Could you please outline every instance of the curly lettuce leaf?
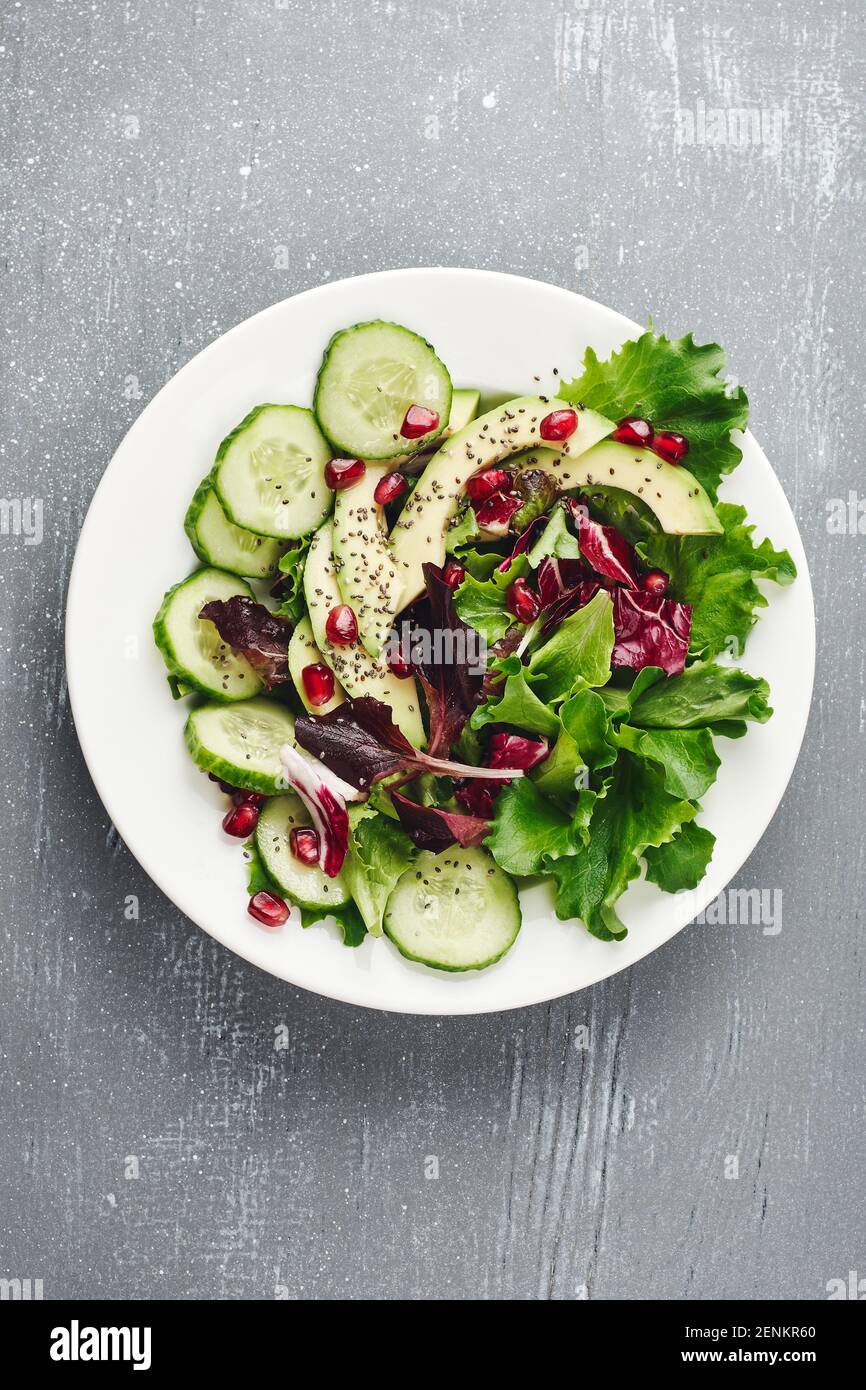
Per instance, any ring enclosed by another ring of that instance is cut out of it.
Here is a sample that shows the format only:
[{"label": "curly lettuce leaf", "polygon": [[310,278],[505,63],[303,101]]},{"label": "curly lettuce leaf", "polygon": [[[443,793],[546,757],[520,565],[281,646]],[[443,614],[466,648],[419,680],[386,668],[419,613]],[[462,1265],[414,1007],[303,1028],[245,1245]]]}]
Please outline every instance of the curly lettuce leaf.
[{"label": "curly lettuce leaf", "polygon": [[653,729],[642,731],[623,724],[616,737],[619,744],[642,757],[653,759],[663,769],[666,790],[675,796],[690,799],[700,799],[714,782],[720,760],[714,749],[712,736],[708,728],[690,729]]},{"label": "curly lettuce leaf", "polygon": [[592,934],[604,940],[621,939],[627,930],[616,912],[616,904],[632,880],[639,875],[639,860],[648,848],[662,845],[671,840],[684,824],[695,818],[697,808],[689,800],[677,798],[666,792],[663,773],[652,763],[622,750],[605,794],[595,799],[587,835],[572,855],[554,860],[548,868],[557,882],[556,915],[565,920],[580,918]]},{"label": "curly lettuce leaf", "polygon": [[628,341],[606,361],[600,361],[591,347],[587,349],[582,376],[560,388],[560,397],[573,403],[581,403],[616,421],[632,413],[649,419],[657,431],[672,430],[683,434],[690,442],[685,464],[714,500],[722,477],[736,467],[743,455],[730,436],[731,429],[745,429],[748,417],[748,399],[740,386],[731,388],[721,375],[725,365],[725,352],[716,344],[697,345],[690,334],[676,341],[649,330],[635,340]]},{"label": "curly lettuce leaf", "polygon": [[647,869],[646,877],[664,891],[673,893],[696,888],[705,875],[714,849],[715,836],[708,830],[692,821],[686,823],[670,841],[657,847],[650,847],[645,850]]},{"label": "curly lettuce leaf", "polygon": [[675,536],[659,532],[642,540],[636,549],[648,566],[664,570],[670,577],[670,595],[692,605],[690,654],[711,657],[725,651],[738,658],[757,616],[756,609],[767,606],[767,600],[754,581],[756,576],[788,586],[796,577],[796,568],[788,551],[776,551],[766,538],[757,546],[753,539],[754,526],[745,524],[745,507],[720,502],[715,510],[725,529],[722,536]]},{"label": "curly lettuce leaf", "polygon": [[581,833],[588,819],[596,793],[587,790],[582,793],[584,814],[578,817],[565,812],[542,794],[532,781],[524,778],[507,786],[497,796],[492,830],[485,843],[500,866],[506,871],[518,876],[526,876],[546,871],[551,863],[574,852],[582,842]]},{"label": "curly lettuce leaf", "polygon": [[549,639],[534,651],[527,666],[527,677],[540,699],[549,704],[568,695],[581,683],[591,686],[602,686],[610,679],[611,659],[615,638],[610,594],[600,590],[589,602],[565,619]]},{"label": "curly lettuce leaf", "polygon": [[504,685],[500,682],[494,688],[493,694],[474,711],[470,719],[470,726],[476,730],[489,723],[502,723],[516,726],[523,730],[554,738],[558,735],[560,726],[558,716],[532,689],[527,680],[527,671],[517,656],[510,656],[495,661],[495,669],[505,677]]},{"label": "curly lettuce leaf", "polygon": [[349,806],[350,837],[348,853],[341,872],[370,935],[381,936],[384,912],[387,901],[399,878],[412,861],[414,854],[413,845],[396,820],[382,814],[367,803]]},{"label": "curly lettuce leaf", "polygon": [[529,569],[529,559],[524,553],[514,558],[506,571],[495,568],[487,579],[478,579],[470,572],[453,595],[454,608],[462,621],[481,633],[488,645],[492,645],[501,639],[517,620],[507,607],[507,591],[516,578],[525,577]]},{"label": "curly lettuce leaf", "polygon": [[773,713],[768,703],[769,687],[765,679],[750,676],[741,670],[709,662],[697,662],[680,675],[656,681],[632,700],[629,722],[639,728],[673,729],[706,728],[734,737],[743,735],[746,719],[763,724]]},{"label": "curly lettuce leaf", "polygon": [[311,538],[307,537],[298,541],[284,553],[279,562],[280,582],[277,591],[279,602],[275,610],[278,615],[287,618],[296,625],[304,615],[306,608],[302,585],[306,560]]}]

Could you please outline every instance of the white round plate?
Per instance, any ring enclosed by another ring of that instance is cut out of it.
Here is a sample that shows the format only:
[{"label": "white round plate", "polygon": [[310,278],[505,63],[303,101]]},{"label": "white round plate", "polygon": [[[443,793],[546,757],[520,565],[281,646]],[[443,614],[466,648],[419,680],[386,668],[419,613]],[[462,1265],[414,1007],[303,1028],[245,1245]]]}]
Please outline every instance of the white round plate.
[{"label": "white round plate", "polygon": [[152,643],[151,623],[166,588],[196,567],[181,524],[192,492],[209,470],[219,442],[253,405],[264,401],[309,404],[323,348],[335,329],[379,317],[404,323],[431,340],[458,385],[496,392],[556,391],[555,366],[566,380],[576,375],[588,344],[603,357],[641,329],[609,308],[548,284],[486,271],[407,268],[328,284],[284,301],[242,323],[199,354],[160,391],[124,438],[97,489],[78,544],[68,596],[66,650],[70,698],[79,739],[97,790],[124,841],[154,881],[188,917],[230,949],[275,976],[328,997],[374,1008],[420,1014],[468,1014],[517,1008],[567,994],[626,968],[670,939],[721,891],[755,847],[778,805],[795,765],[809,710],[814,668],[814,614],[806,559],[792,512],[772,468],[751,434],[743,440],[744,459],[722,494],[745,504],[759,534],[790,550],[800,571],[797,583],[784,591],[767,585],[770,602],[751,636],[744,666],[769,680],[775,716],[739,741],[718,740],[723,761],[717,781],[705,798],[703,821],[718,837],[710,872],[695,893],[670,896],[644,881],[632,885],[621,904],[629,935],[622,943],[601,943],[578,925],[557,921],[546,884],[522,892],[524,926],[511,953],[485,972],[453,976],[408,963],[386,939],[368,938],[358,950],[342,946],[335,927],[260,929],[247,914],[242,849],[219,830],[225,800],[189,760],[182,739],[185,705],[170,698],[161,657]]}]

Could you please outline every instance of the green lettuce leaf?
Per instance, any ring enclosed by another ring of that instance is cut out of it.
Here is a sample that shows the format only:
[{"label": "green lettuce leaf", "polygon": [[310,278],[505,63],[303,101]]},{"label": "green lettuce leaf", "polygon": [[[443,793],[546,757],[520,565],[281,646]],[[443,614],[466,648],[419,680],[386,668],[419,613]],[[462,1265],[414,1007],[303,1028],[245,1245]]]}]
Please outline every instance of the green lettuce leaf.
[{"label": "green lettuce leaf", "polygon": [[606,793],[595,800],[587,836],[572,855],[554,860],[549,868],[557,883],[556,912],[561,919],[581,918],[591,933],[603,940],[620,939],[627,934],[614,906],[631,881],[639,875],[639,860],[648,847],[666,844],[696,813],[696,807],[689,801],[671,796],[665,789],[663,775],[654,764],[622,750]]},{"label": "green lettuce leaf", "polygon": [[277,615],[289,618],[293,622],[297,623],[305,613],[306,609],[302,586],[307,554],[311,539],[307,537],[294,543],[291,549],[287,550],[279,560],[279,568],[283,582],[280,602],[275,611]]},{"label": "green lettuce leaf", "polygon": [[577,540],[568,529],[566,515],[563,506],[556,506],[553,511],[547,524],[536,542],[527,552],[530,564],[533,568],[537,568],[545,557],[581,559],[581,551]]},{"label": "green lettuce leaf", "polygon": [[527,665],[527,678],[539,698],[548,704],[568,695],[582,682],[590,686],[603,686],[610,678],[611,658],[614,642],[614,628],[610,595],[601,589],[590,602],[565,619],[547,641],[535,650]]},{"label": "green lettuce leaf", "polygon": [[470,572],[454,593],[454,607],[459,617],[483,636],[488,645],[492,645],[503,637],[516,620],[506,607],[507,591],[515,579],[525,576],[529,569],[529,560],[525,553],[514,558],[506,573],[495,568],[487,580],[479,580]]},{"label": "green lettuce leaf", "polygon": [[367,804],[350,806],[349,810],[350,832],[348,853],[341,872],[365,925],[371,935],[381,935],[384,911],[388,899],[397,881],[413,859],[414,847],[398,822],[379,812]]},{"label": "green lettuce leaf", "polygon": [[341,929],[344,944],[349,947],[359,946],[367,933],[367,928],[353,901],[341,907],[315,909],[299,906],[268,874],[257,848],[255,840],[251,839],[244,846],[247,857],[248,877],[247,892],[251,897],[262,890],[299,908],[302,928],[310,927],[320,921],[333,918]]},{"label": "green lettuce leaf", "polygon": [[710,662],[697,662],[680,675],[657,681],[641,693],[632,703],[629,722],[636,727],[665,729],[708,728],[735,737],[745,731],[744,720],[765,723],[773,713],[768,704],[769,687],[765,679],[752,677],[739,669]]},{"label": "green lettuce leaf", "polygon": [[710,657],[727,650],[735,659],[741,654],[750,630],[756,620],[756,609],[767,606],[767,600],[753,580],[755,575],[787,586],[797,577],[795,565],[787,551],[776,552],[767,538],[757,547],[753,540],[754,526],[745,524],[746,508],[721,502],[715,509],[725,529],[722,536],[680,536],[658,533],[639,542],[638,552],[649,566],[659,568],[670,574],[670,596],[689,602],[693,609],[690,648],[692,654]]},{"label": "green lettuce leaf", "polygon": [[582,376],[560,388],[560,397],[574,403],[581,403],[616,421],[633,412],[649,419],[657,431],[672,430],[684,434],[690,443],[685,465],[714,499],[722,476],[734,469],[743,455],[730,436],[731,429],[745,429],[748,416],[748,400],[741,387],[731,388],[720,375],[725,366],[725,354],[717,344],[696,345],[691,335],[674,341],[648,330],[636,340],[628,341],[606,361],[600,361],[592,349],[587,349]]},{"label": "green lettuce leaf", "polygon": [[500,866],[507,872],[520,876],[530,875],[546,870],[551,862],[573,853],[580,843],[580,824],[540,793],[535,784],[526,777],[510,782],[496,797],[492,831],[484,842]]},{"label": "green lettuce leaf", "polygon": [[712,736],[709,729],[653,729],[642,731],[623,724],[617,734],[617,742],[640,756],[652,759],[660,765],[664,773],[666,790],[674,796],[690,799],[699,799],[714,782],[720,760],[714,749]]},{"label": "green lettuce leaf", "polygon": [[470,720],[471,728],[476,729],[493,722],[516,725],[524,731],[538,733],[550,738],[556,738],[560,729],[560,722],[554,711],[535,694],[527,681],[527,671],[517,656],[512,656],[494,661],[493,667],[505,677],[504,685],[498,683],[493,695],[474,711]]},{"label": "green lettuce leaf", "polygon": [[694,889],[704,877],[713,852],[715,837],[710,831],[692,821],[686,823],[672,840],[660,846],[647,848],[644,855],[647,866],[646,878],[655,883],[664,891],[672,893]]}]

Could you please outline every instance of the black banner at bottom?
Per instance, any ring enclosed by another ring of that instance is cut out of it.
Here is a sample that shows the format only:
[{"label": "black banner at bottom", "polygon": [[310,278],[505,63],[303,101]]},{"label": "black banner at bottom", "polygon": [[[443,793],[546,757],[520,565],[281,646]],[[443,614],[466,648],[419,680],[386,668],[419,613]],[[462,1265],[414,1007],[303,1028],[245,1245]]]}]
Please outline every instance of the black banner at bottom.
[{"label": "black banner at bottom", "polygon": [[[313,1350],[307,1309],[301,1316],[284,1302],[177,1302],[135,1301],[29,1302],[22,1299],[0,1302],[0,1313],[8,1345],[15,1348],[16,1365],[60,1375],[98,1375],[102,1367],[117,1373],[162,1375],[182,1370],[248,1373],[282,1364],[289,1376],[300,1351],[306,1365]],[[836,1302],[580,1302],[572,1303],[567,1328],[578,1368],[581,1347],[591,1335],[594,1361],[602,1356],[609,1371],[667,1371],[673,1367],[805,1365],[828,1372],[849,1367],[859,1348],[863,1325],[854,1307]],[[328,1369],[334,1368],[335,1341],[329,1338],[320,1352]],[[436,1323],[443,1336],[440,1355],[454,1349],[450,1334],[445,1338],[441,1318]],[[340,1307],[340,1332],[346,1334],[349,1307]],[[437,1359],[436,1339],[426,1342],[433,1359]],[[372,1351],[368,1340],[360,1359],[366,1360]],[[475,1326],[478,1330],[479,1303],[473,1303]],[[487,1315],[495,1319],[494,1304]],[[374,1335],[368,1322],[366,1337]]]}]

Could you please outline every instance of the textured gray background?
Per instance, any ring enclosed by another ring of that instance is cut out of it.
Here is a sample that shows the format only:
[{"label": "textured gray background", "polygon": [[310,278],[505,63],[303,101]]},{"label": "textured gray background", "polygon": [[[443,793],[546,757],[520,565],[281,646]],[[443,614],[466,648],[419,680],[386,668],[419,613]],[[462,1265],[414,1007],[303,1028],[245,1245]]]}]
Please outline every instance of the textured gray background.
[{"label": "textured gray background", "polygon": [[[3,496],[45,498],[44,543],[4,535],[0,667],[3,780],[0,1138],[0,1276],[43,1278],[46,1296],[272,1297],[278,1284],[299,1298],[825,1297],[826,1280],[865,1268],[863,898],[864,538],[826,534],[826,499],[862,489],[863,12],[834,0],[749,0],[740,4],[364,0],[100,0],[96,4],[5,0],[2,43]],[[189,925],[153,887],[112,831],[81,761],[66,701],[62,652],[63,605],[70,561],[87,504],[113,450],[146,401],[203,345],[252,312],[321,281],[384,267],[438,263],[503,268],[579,289],[641,320],[723,341],[753,401],[753,427],[778,468],[803,530],[819,606],[819,664],[815,705],[803,755],[779,813],[737,883],[784,891],[784,930],[694,927],[625,975],[548,1007],[461,1021],[386,1017],[323,1001],[259,974]],[[676,145],[676,108],[784,111],[781,137],[756,146]],[[124,921],[124,897],[140,896],[141,922]],[[724,1179],[725,1155],[739,1156],[739,1180]],[[440,1180],[424,1180],[428,1155],[439,1157]],[[138,1157],[139,1179],[124,1178],[128,1155]]]}]

